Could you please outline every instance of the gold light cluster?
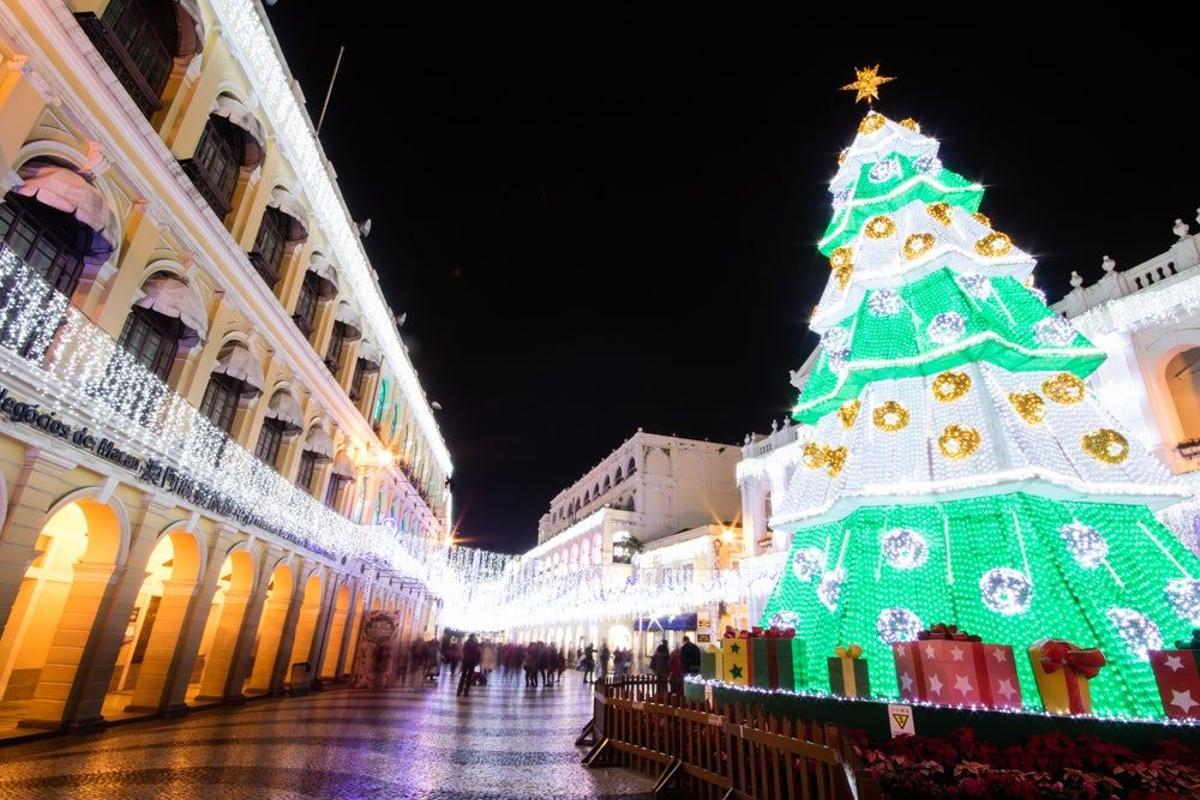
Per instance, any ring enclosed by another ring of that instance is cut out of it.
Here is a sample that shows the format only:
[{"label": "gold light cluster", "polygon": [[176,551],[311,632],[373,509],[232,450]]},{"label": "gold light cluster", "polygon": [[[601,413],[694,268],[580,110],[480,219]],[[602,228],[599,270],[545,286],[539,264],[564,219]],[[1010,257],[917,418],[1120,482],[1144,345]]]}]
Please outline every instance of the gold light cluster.
[{"label": "gold light cluster", "polygon": [[1129,455],[1130,448],[1128,440],[1120,432],[1107,428],[1101,428],[1090,433],[1083,435],[1081,439],[1081,446],[1085,453],[1097,460],[1112,465],[1121,464]]},{"label": "gold light cluster", "polygon": [[933,246],[935,242],[935,238],[933,234],[922,232],[910,234],[903,245],[903,254],[907,260],[915,260],[930,250]]},{"label": "gold light cluster", "polygon": [[901,120],[898,124],[902,127],[913,132],[918,133],[921,131],[919,123],[913,118],[909,117]]},{"label": "gold light cluster", "polygon": [[873,422],[876,427],[886,432],[895,432],[903,429],[909,424],[910,416],[909,412],[900,402],[893,400],[889,400],[876,407],[873,412]]},{"label": "gold light cluster", "polygon": [[935,398],[939,401],[945,403],[953,402],[967,394],[972,384],[970,376],[965,373],[948,371],[937,375],[931,384],[931,390]]},{"label": "gold light cluster", "polygon": [[858,131],[861,134],[871,134],[883,128],[885,124],[885,120],[884,116],[872,111],[867,114],[859,124]]},{"label": "gold light cluster", "polygon": [[938,440],[939,449],[946,458],[955,459],[965,459],[977,450],[981,442],[981,436],[974,427],[953,424],[945,427]]},{"label": "gold light cluster", "polygon": [[952,222],[951,209],[950,204],[940,201],[926,205],[926,212],[930,217],[943,225],[949,226]]},{"label": "gold light cluster", "polygon": [[1042,390],[1050,400],[1063,405],[1069,405],[1081,402],[1085,396],[1085,386],[1082,380],[1072,374],[1064,372],[1042,383]]},{"label": "gold light cluster", "polygon": [[836,478],[840,473],[844,465],[848,452],[846,446],[832,447],[814,442],[809,442],[804,446],[802,458],[806,466],[811,469],[824,469],[830,478]]},{"label": "gold light cluster", "polygon": [[1035,392],[1013,392],[1008,395],[1008,401],[1015,411],[1029,424],[1040,424],[1046,417],[1046,408],[1042,397]]},{"label": "gold light cluster", "polygon": [[1009,253],[1012,248],[1011,240],[1007,235],[993,230],[975,242],[974,249],[980,255],[986,257],[1000,257]]},{"label": "gold light cluster", "polygon": [[876,239],[883,239],[892,236],[896,229],[896,225],[890,217],[885,215],[878,215],[867,221],[864,232],[869,238]]},{"label": "gold light cluster", "polygon": [[861,401],[857,399],[843,403],[839,408],[837,414],[844,429],[848,429],[852,428],[857,418],[861,405]]},{"label": "gold light cluster", "polygon": [[833,271],[836,284],[840,290],[844,290],[849,283],[853,272],[853,249],[848,246],[842,246],[834,250],[830,256],[830,266]]},{"label": "gold light cluster", "polygon": [[971,217],[985,227],[993,227],[989,217],[981,212],[975,212]]}]

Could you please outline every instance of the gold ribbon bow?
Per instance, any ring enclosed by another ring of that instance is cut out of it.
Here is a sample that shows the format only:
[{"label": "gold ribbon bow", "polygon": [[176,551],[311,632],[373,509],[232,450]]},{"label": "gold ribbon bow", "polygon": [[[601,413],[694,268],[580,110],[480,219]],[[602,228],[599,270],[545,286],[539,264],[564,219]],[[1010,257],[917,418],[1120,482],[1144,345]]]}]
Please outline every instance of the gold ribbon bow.
[{"label": "gold ribbon bow", "polygon": [[860,657],[863,651],[861,645],[855,644],[851,644],[847,646],[840,646],[836,647],[835,652],[836,656],[840,658],[848,658],[855,659]]}]

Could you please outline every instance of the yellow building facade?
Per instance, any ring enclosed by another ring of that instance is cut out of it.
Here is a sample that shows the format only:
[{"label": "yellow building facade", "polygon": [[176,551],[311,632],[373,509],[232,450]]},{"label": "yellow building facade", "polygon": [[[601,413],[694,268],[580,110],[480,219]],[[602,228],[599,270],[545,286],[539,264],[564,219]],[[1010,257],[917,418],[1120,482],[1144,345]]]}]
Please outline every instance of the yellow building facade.
[{"label": "yellow building facade", "polygon": [[13,0],[0,5],[0,555],[0,733],[19,727],[92,727],[121,715],[175,713],[204,703],[233,702],[348,674],[362,614],[372,608],[401,609],[405,639],[422,635],[433,623],[437,602],[414,576],[422,550],[448,539],[450,457],[301,99],[258,3],[247,0]]}]

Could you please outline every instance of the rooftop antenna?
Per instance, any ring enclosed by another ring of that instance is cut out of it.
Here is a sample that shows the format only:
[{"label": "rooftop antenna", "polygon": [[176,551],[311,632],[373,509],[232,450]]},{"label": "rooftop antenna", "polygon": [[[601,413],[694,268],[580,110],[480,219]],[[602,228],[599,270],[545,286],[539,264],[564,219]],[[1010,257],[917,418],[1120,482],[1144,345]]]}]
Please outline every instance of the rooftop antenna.
[{"label": "rooftop antenna", "polygon": [[336,61],[319,117],[316,129],[316,133],[319,135],[326,113],[345,49],[344,45],[340,45]]}]

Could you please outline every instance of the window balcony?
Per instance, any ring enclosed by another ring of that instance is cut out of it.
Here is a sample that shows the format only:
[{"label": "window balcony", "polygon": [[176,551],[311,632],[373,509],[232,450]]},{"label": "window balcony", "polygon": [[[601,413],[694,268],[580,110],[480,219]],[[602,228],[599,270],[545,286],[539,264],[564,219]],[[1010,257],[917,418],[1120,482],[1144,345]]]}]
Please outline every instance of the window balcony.
[{"label": "window balcony", "polygon": [[212,178],[200,165],[195,158],[180,161],[180,165],[195,187],[204,198],[219,219],[224,219],[232,208],[226,193],[219,188]]},{"label": "window balcony", "polygon": [[77,13],[76,18],[84,32],[142,112],[148,118],[163,107],[157,91],[153,88],[140,71],[122,44],[108,27],[94,13]]}]

